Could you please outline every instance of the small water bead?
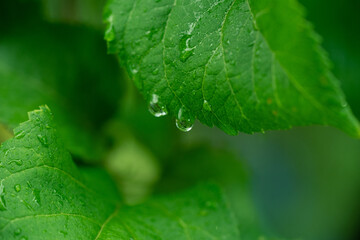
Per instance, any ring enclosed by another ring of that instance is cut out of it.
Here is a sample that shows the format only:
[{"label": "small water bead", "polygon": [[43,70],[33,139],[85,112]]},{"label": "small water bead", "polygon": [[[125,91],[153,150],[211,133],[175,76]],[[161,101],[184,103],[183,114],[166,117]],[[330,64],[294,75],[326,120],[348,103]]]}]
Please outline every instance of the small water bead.
[{"label": "small water bead", "polygon": [[157,68],[155,69],[154,69],[152,73],[153,75],[157,75],[159,73],[159,69]]},{"label": "small water bead", "polygon": [[113,15],[110,15],[107,19],[107,24],[108,22],[107,28],[105,32],[105,40],[110,41],[114,40],[115,38],[115,32],[113,24]]},{"label": "small water bead", "polygon": [[176,121],[176,125],[178,129],[184,132],[188,132],[193,128],[194,120],[194,119],[189,111],[184,107],[183,107],[179,109],[178,115]]},{"label": "small water bead", "polygon": [[211,111],[211,107],[207,100],[204,100],[203,105],[203,109],[207,111]]},{"label": "small water bead", "polygon": [[149,111],[153,116],[158,117],[164,116],[167,115],[167,110],[165,106],[166,105],[161,104],[161,102],[159,100],[159,96],[155,94],[152,94],[152,97],[148,107]]},{"label": "small water bead", "polygon": [[190,41],[192,36],[188,34],[186,34],[181,38],[179,46],[180,50],[180,60],[183,62],[187,61],[187,59],[193,55],[195,47],[190,47]]},{"label": "small water bead", "polygon": [[0,184],[0,211],[3,211],[7,209],[5,199],[5,188],[2,182]]},{"label": "small water bead", "polygon": [[41,144],[46,147],[48,146],[48,142],[47,137],[42,135],[38,135],[37,137]]},{"label": "small water bead", "polygon": [[27,134],[23,131],[20,132],[15,135],[15,139],[21,139]]},{"label": "small water bead", "polygon": [[19,160],[15,160],[9,161],[9,164],[13,164],[14,163],[18,166],[22,166],[23,162],[21,159],[17,159]]},{"label": "small water bead", "polygon": [[20,192],[21,190],[21,185],[20,184],[16,184],[14,187],[14,188],[16,192]]}]

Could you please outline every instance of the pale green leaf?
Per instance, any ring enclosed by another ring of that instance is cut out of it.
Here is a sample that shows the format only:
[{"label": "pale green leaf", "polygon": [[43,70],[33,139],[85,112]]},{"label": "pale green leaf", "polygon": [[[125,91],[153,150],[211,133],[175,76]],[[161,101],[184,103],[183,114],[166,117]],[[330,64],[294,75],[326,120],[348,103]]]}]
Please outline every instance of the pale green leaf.
[{"label": "pale green leaf", "polygon": [[105,37],[108,42],[110,52],[118,54],[147,101],[151,105],[156,104],[158,113],[169,112],[178,119],[178,125],[183,129],[190,127],[196,117],[206,125],[219,127],[230,134],[235,134],[239,131],[249,133],[277,129],[286,129],[293,126],[314,125],[327,125],[337,127],[356,137],[360,137],[360,127],[347,104],[335,78],[330,71],[328,58],[319,43],[319,38],[314,32],[311,26],[304,18],[303,8],[294,0],[213,0],[203,1],[181,0],[109,0],[105,16],[108,26]]}]

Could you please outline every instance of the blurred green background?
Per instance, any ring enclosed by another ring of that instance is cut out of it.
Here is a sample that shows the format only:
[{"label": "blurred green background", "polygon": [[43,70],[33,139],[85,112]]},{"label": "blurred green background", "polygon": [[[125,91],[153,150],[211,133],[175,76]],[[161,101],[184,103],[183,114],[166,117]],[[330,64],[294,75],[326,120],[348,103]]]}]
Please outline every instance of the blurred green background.
[{"label": "blurred green background", "polygon": [[[63,137],[78,164],[100,164],[109,169],[128,203],[139,202],[152,192],[159,193],[176,190],[204,180],[217,181],[223,186],[239,222],[242,238],[250,240],[258,239],[260,235],[279,236],[285,239],[335,240],[360,239],[360,142],[335,129],[323,127],[296,128],[288,131],[277,131],[264,134],[229,136],[217,129],[210,129],[197,123],[190,133],[181,133],[175,128],[174,120],[169,117],[157,119],[148,113],[147,107],[132,83],[120,69],[115,56],[106,56],[106,43],[102,40],[105,27],[102,23],[102,9],[106,0],[19,0],[0,2],[0,93],[8,92],[9,96],[0,95],[0,142],[10,137],[12,127],[26,118],[26,112],[35,109],[38,105],[47,104],[54,110]],[[334,72],[339,79],[354,112],[360,119],[360,0],[300,0],[307,10],[307,16],[323,39],[323,45],[332,60]],[[10,96],[14,97],[12,101],[3,101]]]}]

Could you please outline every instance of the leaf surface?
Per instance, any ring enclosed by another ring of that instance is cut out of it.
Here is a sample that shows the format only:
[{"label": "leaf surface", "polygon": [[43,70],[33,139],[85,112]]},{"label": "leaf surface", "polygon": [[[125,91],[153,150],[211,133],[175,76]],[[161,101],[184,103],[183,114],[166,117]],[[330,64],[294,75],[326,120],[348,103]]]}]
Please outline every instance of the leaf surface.
[{"label": "leaf surface", "polygon": [[206,1],[172,0],[153,1],[149,0],[109,0],[105,16],[108,26],[105,37],[108,42],[109,52],[117,53],[149,104],[156,104],[177,118],[179,123],[185,126],[191,125],[196,118],[206,125],[219,127],[228,133],[237,135],[238,131],[250,133],[276,129],[287,129],[293,126],[312,125],[329,125],[339,128],[356,137],[360,137],[360,127],[347,104],[335,78],[330,71],[328,58],[319,43],[319,38],[305,19],[302,7],[294,0],[277,0],[273,1],[261,0],[212,0]]},{"label": "leaf surface", "polygon": [[[113,191],[111,182],[106,182],[102,173],[97,171],[86,169],[79,171],[58,136],[52,120],[52,114],[46,106],[29,114],[29,120],[14,129],[15,137],[3,143],[0,149],[0,239],[15,239],[24,238],[29,240],[66,239],[150,239],[239,239],[235,222],[219,189],[214,185],[200,185],[194,189],[179,193],[155,198],[141,205],[131,207],[122,205],[117,196],[110,193],[104,194],[104,190]],[[101,188],[102,183],[107,187]]]}]

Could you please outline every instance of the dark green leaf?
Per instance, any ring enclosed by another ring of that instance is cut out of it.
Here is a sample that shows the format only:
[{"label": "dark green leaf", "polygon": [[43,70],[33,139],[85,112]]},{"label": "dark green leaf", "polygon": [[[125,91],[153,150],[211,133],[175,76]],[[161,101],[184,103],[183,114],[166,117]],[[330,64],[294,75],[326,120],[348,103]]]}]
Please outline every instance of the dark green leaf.
[{"label": "dark green leaf", "polygon": [[360,127],[347,104],[335,78],[330,71],[327,57],[319,43],[319,38],[305,19],[302,7],[294,0],[277,0],[273,1],[261,0],[213,0],[209,1],[169,0],[156,1],[148,0],[109,0],[105,16],[109,26],[105,37],[108,42],[110,52],[118,53],[133,79],[150,105],[156,104],[158,113],[169,112],[176,117],[179,129],[188,130],[196,117],[208,126],[217,126],[231,134],[235,134],[239,131],[250,133],[274,129],[286,129],[296,125],[329,125],[339,128],[356,137],[360,137]]}]

